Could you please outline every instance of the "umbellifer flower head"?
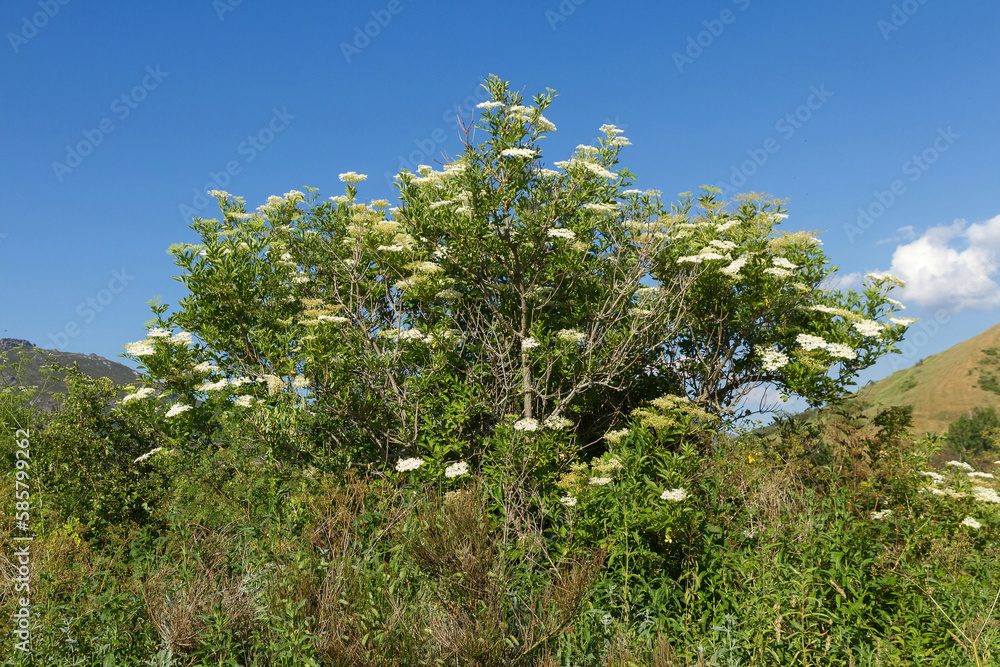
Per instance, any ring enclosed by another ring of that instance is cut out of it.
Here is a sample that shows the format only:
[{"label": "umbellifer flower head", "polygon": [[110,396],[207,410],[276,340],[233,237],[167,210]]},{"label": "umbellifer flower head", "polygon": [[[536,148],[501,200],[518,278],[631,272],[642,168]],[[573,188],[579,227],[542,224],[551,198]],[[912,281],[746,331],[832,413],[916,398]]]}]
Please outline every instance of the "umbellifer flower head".
[{"label": "umbellifer flower head", "polygon": [[417,469],[425,462],[419,458],[409,458],[407,459],[400,459],[395,467],[398,472],[404,472]]},{"label": "umbellifer flower head", "polygon": [[445,477],[452,478],[467,474],[469,473],[468,462],[460,461],[448,466],[445,470]]},{"label": "umbellifer flower head", "polygon": [[173,405],[168,411],[165,416],[169,418],[186,411],[191,409],[191,406],[183,404],[177,404]]},{"label": "umbellifer flower head", "polygon": [[667,500],[677,502],[681,501],[687,498],[688,494],[686,490],[682,488],[675,488],[677,489],[665,490],[660,497],[663,500]]},{"label": "umbellifer flower head", "polygon": [[354,184],[363,181],[367,179],[367,175],[357,173],[353,171],[348,172],[339,174],[339,179],[343,182]]},{"label": "umbellifer flower head", "polygon": [[532,418],[525,418],[515,422],[514,427],[515,430],[522,431],[534,431],[539,428],[539,424],[537,420]]}]

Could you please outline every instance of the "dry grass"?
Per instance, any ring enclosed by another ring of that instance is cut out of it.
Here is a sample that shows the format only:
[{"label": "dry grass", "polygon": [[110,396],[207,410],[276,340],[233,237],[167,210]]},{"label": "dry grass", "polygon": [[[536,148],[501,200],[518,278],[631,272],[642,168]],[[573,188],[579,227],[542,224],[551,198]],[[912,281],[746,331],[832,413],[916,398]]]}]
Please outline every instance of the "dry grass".
[{"label": "dry grass", "polygon": [[[164,643],[180,654],[184,654],[208,648],[206,636],[212,628],[209,617],[215,614],[224,621],[222,630],[240,642],[249,637],[263,609],[258,595],[253,589],[246,586],[242,576],[234,575],[230,560],[237,538],[233,531],[195,530],[186,545],[176,545],[173,558],[162,557],[159,562],[168,563],[148,575],[143,583],[143,593],[150,621]],[[176,562],[178,552],[187,555]]]}]

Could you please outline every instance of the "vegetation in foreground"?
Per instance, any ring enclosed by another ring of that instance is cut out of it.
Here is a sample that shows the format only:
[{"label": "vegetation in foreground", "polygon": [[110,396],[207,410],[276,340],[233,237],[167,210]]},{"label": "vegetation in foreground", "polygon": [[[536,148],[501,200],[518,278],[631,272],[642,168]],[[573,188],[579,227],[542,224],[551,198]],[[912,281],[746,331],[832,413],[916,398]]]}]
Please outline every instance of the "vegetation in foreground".
[{"label": "vegetation in foreground", "polygon": [[[194,466],[172,455],[134,463],[157,438],[133,413],[102,409],[115,389],[83,378],[61,413],[33,416],[30,443],[36,484],[31,568],[31,656],[4,646],[5,665],[825,665],[996,665],[998,644],[997,493],[994,480],[955,464],[934,472],[926,464],[937,446],[907,437],[905,412],[886,412],[874,421],[848,414],[821,432],[786,432],[774,440],[716,435],[693,405],[660,401],[636,412],[603,454],[559,473],[523,449],[497,447],[479,466],[436,468],[429,462],[402,472],[351,468],[338,475],[265,460],[246,449],[224,446]],[[15,562],[7,552],[3,558],[3,615],[13,617]],[[13,427],[26,417],[7,409],[3,452],[13,469]],[[5,520],[3,543],[21,533]],[[3,493],[14,495],[13,477],[5,476]]]},{"label": "vegetation in foreground", "polygon": [[735,433],[742,399],[763,385],[807,398],[813,405],[836,402],[856,375],[901,340],[910,321],[894,317],[893,276],[870,274],[862,293],[825,290],[832,269],[812,233],[780,233],[781,202],[752,193],[727,206],[711,190],[666,209],[657,192],[630,189],[632,174],[615,166],[626,140],[610,125],[598,147],[583,146],[556,171],[541,167],[539,141],[556,127],[542,115],[555,94],[537,95],[532,107],[493,77],[479,130],[489,137],[440,170],[399,174],[400,204],[355,202],[363,174],[342,173],[347,193],[323,202],[293,190],[249,213],[241,199],[218,191],[222,220],[194,221],[203,243],[172,248],[190,293],[174,311],[156,302],[146,339],[126,346],[145,371],[122,399],[120,388],[69,370],[67,401],[50,415],[34,411],[29,393],[2,393],[3,494],[30,493],[0,528],[5,544],[32,533],[30,564],[1,557],[2,612],[13,619],[22,607],[14,585],[26,566],[30,585],[30,653],[3,646],[8,665],[616,665],[987,665],[997,659],[997,492],[992,474],[995,439],[934,471],[929,464],[942,442],[911,437],[906,409],[885,408],[872,417],[848,404],[823,424],[787,423],[774,438]]}]

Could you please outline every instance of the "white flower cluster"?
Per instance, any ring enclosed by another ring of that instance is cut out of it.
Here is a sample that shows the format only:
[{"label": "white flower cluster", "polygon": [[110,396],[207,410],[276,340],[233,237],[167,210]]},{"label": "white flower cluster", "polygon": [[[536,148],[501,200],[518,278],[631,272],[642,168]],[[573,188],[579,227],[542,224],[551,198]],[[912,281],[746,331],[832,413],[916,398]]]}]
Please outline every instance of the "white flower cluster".
[{"label": "white flower cluster", "polygon": [[818,349],[826,350],[830,354],[835,357],[847,359],[855,359],[857,355],[851,347],[847,345],[834,343],[829,343],[821,337],[802,333],[797,336],[796,341],[807,351]]},{"label": "white flower cluster", "polygon": [[161,328],[154,328],[147,333],[147,337],[152,338],[157,338],[161,337],[166,338],[171,338],[172,333],[169,329]]},{"label": "white flower cluster", "polygon": [[907,326],[914,323],[918,321],[916,318],[909,318],[907,317],[903,318],[889,317],[890,321],[894,324]]},{"label": "white flower cluster", "polygon": [[302,375],[296,375],[292,381],[292,387],[300,389],[303,388],[308,388],[310,385],[310,381]]},{"label": "white flower cluster", "polygon": [[977,521],[973,518],[969,516],[966,516],[960,524],[966,526],[976,529],[982,528],[982,524]]},{"label": "white flower cluster", "polygon": [[146,398],[154,393],[154,389],[150,388],[141,388],[137,390],[137,391],[122,398],[121,403],[126,403],[135,400]]},{"label": "white flower cluster", "polygon": [[553,228],[548,230],[547,235],[553,238],[561,238],[571,240],[575,239],[575,233],[571,230],[563,228]]},{"label": "white flower cluster", "polygon": [[816,349],[825,349],[828,344],[822,337],[810,335],[811,334],[799,333],[795,341],[807,351],[810,351]]},{"label": "white flower cluster", "polygon": [[944,483],[944,477],[940,474],[936,472],[920,471],[920,474],[929,477],[936,483]]},{"label": "white flower cluster", "polygon": [[580,161],[580,164],[590,172],[600,178],[607,179],[614,179],[616,175],[601,165],[590,161]]},{"label": "white flower cluster", "polygon": [[588,482],[589,485],[606,485],[612,483],[613,479],[609,477],[591,477]]},{"label": "white flower cluster", "polygon": [[766,371],[773,372],[778,370],[788,364],[789,360],[788,356],[781,352],[773,345],[769,348],[765,348],[758,346],[754,349],[762,359],[762,366]]},{"label": "white flower cluster", "polygon": [[599,212],[608,213],[612,213],[617,212],[618,208],[616,204],[608,203],[600,203],[591,202],[583,204],[582,208]]},{"label": "white flower cluster", "polygon": [[885,509],[878,511],[872,512],[872,519],[879,520],[891,517],[892,515],[892,509]]},{"label": "white flower cluster", "polygon": [[543,116],[539,115],[535,121],[535,125],[539,130],[547,132],[552,132],[556,131],[556,127],[553,123]]},{"label": "white flower cluster", "polygon": [[284,390],[285,384],[281,377],[271,374],[266,374],[261,378],[266,384],[270,395],[272,395]]},{"label": "white flower cluster", "polygon": [[139,357],[140,356],[145,356],[153,354],[155,350],[149,340],[140,341],[131,343],[124,346],[126,353]]},{"label": "white flower cluster", "polygon": [[367,179],[367,175],[357,173],[353,171],[348,172],[339,174],[338,178],[343,182],[353,184],[363,181]]},{"label": "white flower cluster", "polygon": [[177,344],[181,345],[190,346],[193,342],[193,334],[189,332],[184,331],[180,331],[173,335],[173,336],[169,341],[173,344]]},{"label": "white flower cluster", "polygon": [[784,268],[789,269],[795,269],[799,266],[782,257],[776,257],[772,259],[772,264],[775,266]]},{"label": "white flower cluster", "polygon": [[510,115],[521,120],[527,121],[530,120],[530,114],[536,110],[533,107],[520,105],[513,105],[509,107]]},{"label": "white flower cluster", "polygon": [[146,460],[158,452],[162,451],[163,447],[157,447],[152,450],[140,456],[134,460],[134,463],[139,463]]},{"label": "white flower cluster", "polygon": [[535,171],[538,175],[544,178],[554,178],[560,176],[560,172],[553,170],[545,168],[540,168]]},{"label": "white flower cluster", "polygon": [[349,318],[342,316],[319,315],[317,319],[320,321],[325,321],[337,324],[347,323],[349,320]]},{"label": "white flower cluster", "polygon": [[491,100],[489,101],[485,101],[478,104],[476,106],[481,109],[491,109],[504,106],[502,102]]},{"label": "white flower cluster", "polygon": [[518,431],[535,431],[539,429],[539,424],[537,420],[532,418],[524,418],[514,423],[513,428]]},{"label": "white flower cluster", "polygon": [[991,488],[978,486],[973,486],[972,488],[974,496],[977,500],[987,502],[996,503],[1000,504],[1000,494],[998,494],[997,490]]},{"label": "white flower cluster", "polygon": [[604,436],[605,440],[612,444],[616,444],[623,438],[629,435],[631,431],[629,428],[624,428],[619,430],[611,431],[607,432]]},{"label": "white flower cluster", "polygon": [[468,463],[463,461],[459,461],[449,466],[445,469],[445,477],[452,478],[468,474],[469,470]]},{"label": "white flower cluster", "polygon": [[883,326],[880,323],[869,320],[865,320],[853,323],[854,329],[864,336],[877,338],[881,336],[884,330]]},{"label": "white flower cluster", "polygon": [[526,148],[509,148],[501,151],[502,156],[518,157],[520,158],[531,159],[535,157],[537,153],[535,150]]},{"label": "white flower cluster", "polygon": [[973,467],[967,463],[958,461],[957,460],[947,461],[946,465],[948,465],[970,472],[974,471]]},{"label": "white flower cluster", "polygon": [[219,390],[225,388],[227,384],[227,380],[224,378],[216,382],[205,382],[195,387],[195,390],[200,391],[214,391]]},{"label": "white flower cluster", "polygon": [[734,278],[739,277],[739,272],[747,262],[747,257],[745,256],[737,259],[721,270],[721,272]]},{"label": "white flower cluster", "polygon": [[405,342],[422,342],[426,340],[425,335],[415,328],[412,328],[401,331],[397,336],[397,340]]},{"label": "white flower cluster", "polygon": [[542,427],[555,430],[572,427],[573,422],[563,417],[553,417],[551,416],[542,421]]},{"label": "white flower cluster", "polygon": [[533,337],[529,337],[521,342],[521,350],[525,351],[533,349],[539,346],[540,343],[535,339]]},{"label": "white flower cluster", "polygon": [[677,489],[665,490],[660,497],[661,499],[675,502],[680,502],[687,498],[689,494],[684,488],[675,488]]},{"label": "white flower cluster", "polygon": [[727,222],[716,225],[716,232],[722,232],[726,231],[734,226],[738,225],[741,221],[738,219],[731,219]]},{"label": "white flower cluster", "polygon": [[865,277],[879,283],[887,282],[898,287],[905,288],[906,285],[904,281],[897,277],[888,273],[880,272],[872,272],[865,275]]},{"label": "white flower cluster", "polygon": [[586,338],[586,334],[576,330],[570,329],[561,329],[556,334],[557,337],[562,340],[575,343],[582,343]]},{"label": "white flower cluster", "polygon": [[177,403],[173,405],[168,411],[165,416],[168,418],[172,417],[191,409],[191,406],[184,404]]},{"label": "white flower cluster", "polygon": [[832,356],[852,360],[857,358],[857,354],[855,352],[850,346],[843,344],[836,344],[832,343],[827,345],[826,349]]},{"label": "white flower cluster", "polygon": [[254,397],[247,395],[242,395],[235,398],[234,404],[241,407],[250,407]]},{"label": "white flower cluster", "polygon": [[577,499],[573,496],[564,496],[559,499],[560,503],[566,506],[572,507],[577,505]]},{"label": "white flower cluster", "polygon": [[779,278],[787,278],[793,275],[791,271],[785,268],[777,267],[771,267],[764,270],[764,272],[775,276]]},{"label": "white flower cluster", "polygon": [[731,259],[727,256],[722,255],[710,251],[706,252],[703,251],[697,255],[681,257],[678,261],[679,262],[699,264],[705,260],[724,260]]},{"label": "white flower cluster", "polygon": [[994,475],[990,473],[982,472],[970,472],[966,474],[970,477],[989,479],[993,479]]},{"label": "white flower cluster", "polygon": [[417,469],[425,462],[419,458],[409,458],[407,459],[400,459],[395,468],[399,472],[404,472]]},{"label": "white flower cluster", "polygon": [[733,250],[737,247],[737,244],[731,241],[719,240],[716,239],[709,242],[709,246],[714,247],[724,252],[727,252]]}]

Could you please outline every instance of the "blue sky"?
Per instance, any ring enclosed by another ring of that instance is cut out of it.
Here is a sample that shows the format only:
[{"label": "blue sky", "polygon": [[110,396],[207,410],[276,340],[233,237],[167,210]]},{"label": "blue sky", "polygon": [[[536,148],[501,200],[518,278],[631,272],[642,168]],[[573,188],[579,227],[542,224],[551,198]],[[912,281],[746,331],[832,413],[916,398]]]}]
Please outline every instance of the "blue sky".
[{"label": "blue sky", "polygon": [[486,3],[388,1],[267,3],[248,0],[182,0],[171,3],[86,3],[79,0],[6,1],[1,8],[0,176],[5,204],[0,215],[0,336],[28,339],[40,346],[117,358],[124,344],[142,338],[154,295],[173,305],[184,293],[166,248],[172,243],[198,241],[188,226],[192,215],[216,216],[217,209],[204,190],[220,187],[257,205],[273,194],[317,186],[324,197],[342,193],[338,173],[353,170],[370,175],[359,196],[395,198],[385,175],[461,151],[454,115],[485,99],[480,83],[493,72],[529,96],[550,86],[560,95],[545,114],[559,128],[543,145],[545,162],[567,159],[577,144],[594,141],[603,123],[616,123],[633,144],[622,153],[622,164],[638,176],[638,187],[660,189],[667,199],[707,183],[788,198],[786,229],[821,230],[825,250],[850,287],[867,271],[890,270],[911,282],[897,297],[910,306],[903,314],[924,319],[912,327],[904,356],[882,361],[861,379],[877,379],[997,324],[997,253],[1000,247],[1000,91],[995,72],[1000,7],[986,0],[816,3],[749,0],[659,3],[603,2],[592,0]]}]

